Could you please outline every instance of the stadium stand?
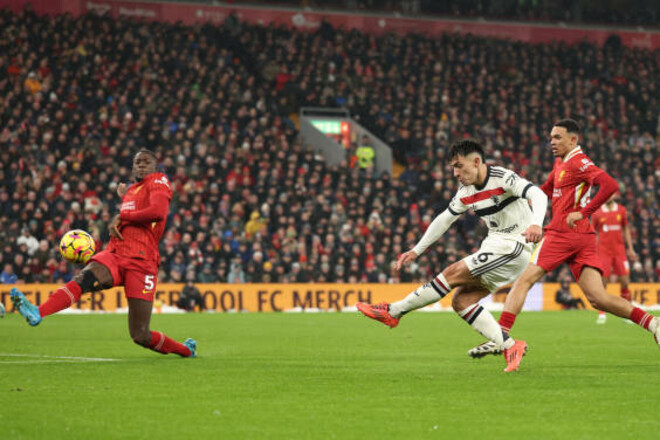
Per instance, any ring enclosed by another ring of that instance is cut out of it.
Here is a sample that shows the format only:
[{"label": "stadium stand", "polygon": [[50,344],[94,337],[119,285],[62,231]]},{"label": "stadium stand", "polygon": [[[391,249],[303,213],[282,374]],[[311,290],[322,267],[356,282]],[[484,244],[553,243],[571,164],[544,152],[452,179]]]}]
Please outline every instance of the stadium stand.
[{"label": "stadium stand", "polygon": [[[284,6],[309,8],[315,10],[339,10],[358,11],[368,13],[379,12],[406,15],[415,15],[463,18],[480,18],[534,22],[588,23],[597,24],[658,27],[660,23],[660,5],[646,0],[629,0],[624,2],[617,0],[446,0],[440,1],[432,0],[250,0],[251,4],[280,7]],[[214,0],[178,0],[180,1],[212,4]]]},{"label": "stadium stand", "polygon": [[[375,36],[323,26],[317,34],[280,28],[248,25],[231,16],[223,26],[185,26],[98,17],[43,16],[0,11],[0,241],[0,267],[9,268],[24,282],[62,282],[71,278],[73,269],[56,258],[58,238],[69,228],[87,229],[100,244],[108,241],[107,225],[117,209],[116,185],[128,179],[133,152],[145,145],[158,153],[161,170],[170,176],[176,193],[161,250],[160,281],[247,282],[425,282],[434,271],[474,251],[485,230],[475,216],[467,215],[430,251],[399,275],[393,268],[395,257],[415,242],[438,211],[446,207],[457,185],[443,160],[446,148],[453,139],[473,137],[483,140],[492,161],[516,169],[534,182],[542,182],[553,161],[544,136],[555,119],[576,114],[585,126],[584,146],[590,156],[620,182],[624,203],[632,214],[632,231],[640,261],[633,266],[633,281],[660,281],[659,152],[660,76],[657,52],[606,45],[536,45],[450,34],[436,40],[418,36]],[[332,168],[298,139],[292,115],[303,105],[348,107],[355,118],[390,145],[406,169],[399,177],[381,176],[344,164]]]}]

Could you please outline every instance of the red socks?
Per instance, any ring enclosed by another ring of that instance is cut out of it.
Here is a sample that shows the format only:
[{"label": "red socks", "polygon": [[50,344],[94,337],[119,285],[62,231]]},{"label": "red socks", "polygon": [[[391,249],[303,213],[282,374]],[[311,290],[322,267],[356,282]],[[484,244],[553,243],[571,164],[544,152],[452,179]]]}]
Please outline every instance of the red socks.
[{"label": "red socks", "polygon": [[148,348],[163,354],[175,353],[183,357],[188,357],[191,355],[191,351],[184,345],[170,338],[163,333],[154,331],[151,331],[151,342]]},{"label": "red socks", "polygon": [[504,332],[508,334],[513,326],[515,322],[516,318],[516,315],[509,312],[504,311],[500,316],[499,320],[499,324]]},{"label": "red socks", "polygon": [[[81,296],[82,289],[75,281],[71,281],[65,285],[61,287],[51,294],[45,303],[39,306],[39,311],[42,318],[70,307],[78,301]],[[161,332],[151,331],[151,341],[149,348],[162,354],[175,353],[183,357],[187,357],[191,356],[191,351],[183,344],[173,340]]]},{"label": "red socks", "polygon": [[623,289],[621,289],[621,291],[620,296],[624,299],[629,302],[631,302],[631,293],[629,289],[627,288]]},{"label": "red socks", "polygon": [[635,307],[631,313],[630,320],[647,330],[651,321],[654,317],[639,308]]},{"label": "red socks", "polygon": [[44,304],[39,306],[39,310],[41,317],[44,317],[55,313],[70,307],[78,301],[81,295],[82,291],[81,287],[74,281],[70,281],[65,286],[61,287],[51,294]]}]

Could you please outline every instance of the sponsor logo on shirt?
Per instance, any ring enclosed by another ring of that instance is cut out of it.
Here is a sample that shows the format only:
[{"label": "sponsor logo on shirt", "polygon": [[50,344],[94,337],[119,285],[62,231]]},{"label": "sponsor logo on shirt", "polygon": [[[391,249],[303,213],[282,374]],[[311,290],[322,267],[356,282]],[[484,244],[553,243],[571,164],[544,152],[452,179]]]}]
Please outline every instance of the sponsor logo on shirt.
[{"label": "sponsor logo on shirt", "polygon": [[135,202],[136,201],[130,201],[122,203],[120,210],[123,211],[134,210],[136,209]]},{"label": "sponsor logo on shirt", "polygon": [[555,188],[553,191],[553,198],[558,198],[562,197],[562,192],[561,188]]},{"label": "sponsor logo on shirt", "polygon": [[169,190],[170,187],[168,179],[164,176],[160,177],[162,178],[156,179],[155,178],[154,183],[162,184],[166,186]]},{"label": "sponsor logo on shirt", "polygon": [[503,233],[507,234],[512,232],[518,228],[519,226],[518,224],[514,224],[514,225],[498,230],[494,231],[498,233]]},{"label": "sponsor logo on shirt", "polygon": [[610,225],[604,224],[603,227],[603,232],[614,231],[622,230],[620,225]]}]

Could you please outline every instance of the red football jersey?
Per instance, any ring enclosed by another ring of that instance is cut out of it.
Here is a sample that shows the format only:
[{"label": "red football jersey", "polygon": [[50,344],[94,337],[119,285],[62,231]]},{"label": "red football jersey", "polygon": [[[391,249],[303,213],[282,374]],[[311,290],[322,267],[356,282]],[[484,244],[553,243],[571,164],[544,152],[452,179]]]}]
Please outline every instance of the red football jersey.
[{"label": "red football jersey", "polygon": [[598,235],[599,254],[601,252],[610,254],[623,252],[625,255],[625,250],[623,234],[623,228],[627,226],[627,211],[625,207],[616,203],[612,209],[608,209],[606,205],[601,206],[592,216],[592,223]]},{"label": "red football jersey", "polygon": [[[124,240],[111,238],[108,249],[126,257],[144,259],[160,265],[160,257],[158,249],[160,240],[164,231],[167,218],[151,223],[134,223],[123,221],[119,228]],[[166,196],[169,210],[169,203],[173,194],[170,183],[166,176],[161,173],[153,173],[148,175],[141,181],[130,186],[126,193],[122,198],[122,203],[120,211],[137,211],[147,208],[150,202],[150,196],[155,192],[160,192]]]},{"label": "red football jersey", "polygon": [[552,219],[550,223],[545,229],[563,232],[570,231],[580,233],[595,233],[588,217],[576,222],[575,228],[571,229],[565,221],[569,213],[579,211],[589,203],[591,187],[595,177],[604,172],[593,163],[582,151],[579,145],[566,155],[564,159],[558,158],[555,162],[553,169],[548,178],[541,188],[551,200],[552,212]]}]

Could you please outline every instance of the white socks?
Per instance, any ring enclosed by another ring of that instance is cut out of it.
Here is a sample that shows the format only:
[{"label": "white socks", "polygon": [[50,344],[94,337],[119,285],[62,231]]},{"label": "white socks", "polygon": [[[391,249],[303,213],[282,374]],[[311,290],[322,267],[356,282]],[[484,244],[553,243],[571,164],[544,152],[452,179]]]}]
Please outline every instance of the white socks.
[{"label": "white socks", "polygon": [[407,296],[402,300],[390,304],[389,311],[390,315],[395,318],[399,318],[406,313],[433,303],[438,301],[448,294],[452,290],[444,275],[440,274],[428,283],[418,288]]},{"label": "white socks", "polygon": [[[438,301],[448,294],[451,290],[451,287],[442,273],[428,283],[418,288],[407,296],[402,300],[390,304],[389,309],[389,314],[393,317],[399,319],[402,315]],[[470,306],[458,313],[460,317],[470,324],[474,329],[488,339],[504,349],[510,348],[516,341],[504,333],[496,320],[490,313],[477,303]]]},{"label": "white socks", "polygon": [[516,342],[503,332],[500,326],[493,316],[478,303],[470,306],[459,312],[457,314],[475,329],[475,330],[488,339],[504,349],[510,348]]}]

